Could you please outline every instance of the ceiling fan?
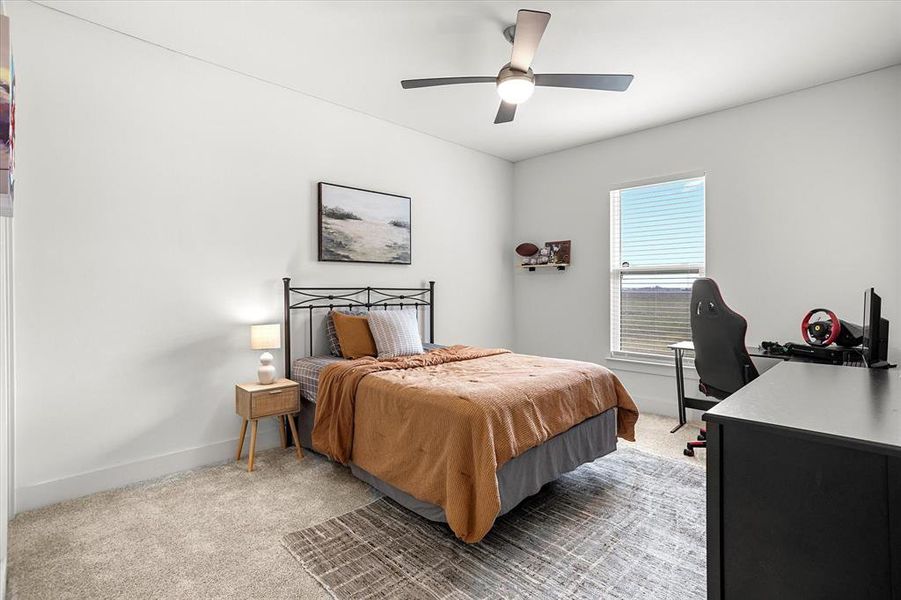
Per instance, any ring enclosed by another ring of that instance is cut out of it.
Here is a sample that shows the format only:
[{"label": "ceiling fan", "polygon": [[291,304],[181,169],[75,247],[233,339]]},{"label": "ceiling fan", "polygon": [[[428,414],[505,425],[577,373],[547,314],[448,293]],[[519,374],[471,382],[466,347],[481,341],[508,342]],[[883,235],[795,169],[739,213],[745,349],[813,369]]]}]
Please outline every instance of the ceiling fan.
[{"label": "ceiling fan", "polygon": [[530,99],[535,86],[542,86],[612,91],[626,91],[633,79],[632,74],[534,74],[531,66],[540,41],[550,19],[550,13],[523,9],[518,11],[516,23],[504,29],[504,37],[513,44],[511,61],[502,68],[496,77],[449,77],[405,80],[400,82],[404,89],[408,89],[447,85],[478,83],[496,83],[498,94],[502,99],[494,124],[510,122],[514,119],[517,105]]}]

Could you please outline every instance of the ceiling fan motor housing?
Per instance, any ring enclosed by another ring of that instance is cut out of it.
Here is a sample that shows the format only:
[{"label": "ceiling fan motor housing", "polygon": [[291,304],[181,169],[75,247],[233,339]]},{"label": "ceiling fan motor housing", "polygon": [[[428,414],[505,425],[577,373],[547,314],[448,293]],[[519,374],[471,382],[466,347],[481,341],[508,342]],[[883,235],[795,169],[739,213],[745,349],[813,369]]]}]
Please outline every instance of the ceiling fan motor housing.
[{"label": "ceiling fan motor housing", "polygon": [[530,67],[527,71],[516,69],[507,64],[500,71],[496,80],[497,89],[498,93],[504,102],[514,105],[519,104],[529,99],[534,91],[534,75]]},{"label": "ceiling fan motor housing", "polygon": [[515,69],[511,67],[510,63],[507,63],[499,72],[497,78],[497,84],[499,85],[503,82],[510,79],[523,79],[534,83],[534,74],[531,68],[526,72]]}]

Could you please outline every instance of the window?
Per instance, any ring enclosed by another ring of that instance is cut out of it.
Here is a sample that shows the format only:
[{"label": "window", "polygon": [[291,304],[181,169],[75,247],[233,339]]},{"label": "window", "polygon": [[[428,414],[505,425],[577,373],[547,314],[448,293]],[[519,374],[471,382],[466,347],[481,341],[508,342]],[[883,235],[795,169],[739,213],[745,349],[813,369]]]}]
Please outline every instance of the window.
[{"label": "window", "polygon": [[672,356],[667,345],[691,338],[689,310],[692,281],[705,273],[705,177],[700,176],[614,190],[610,192],[611,214],[611,351],[613,356],[652,360]]}]

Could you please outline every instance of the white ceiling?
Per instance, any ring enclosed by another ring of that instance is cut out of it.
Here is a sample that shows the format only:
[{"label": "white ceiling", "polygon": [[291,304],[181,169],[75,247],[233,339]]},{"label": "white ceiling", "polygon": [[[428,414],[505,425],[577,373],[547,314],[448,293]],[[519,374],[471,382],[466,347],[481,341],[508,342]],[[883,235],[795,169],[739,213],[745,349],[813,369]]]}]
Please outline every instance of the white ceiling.
[{"label": "white ceiling", "polygon": [[[726,108],[901,63],[901,1],[693,2],[373,2],[99,1],[45,0],[43,4],[172,49],[223,65],[462,145],[514,161]],[[492,84],[402,90],[398,81],[405,78],[495,74],[510,57],[510,46],[500,33],[520,8],[546,10],[553,14],[533,66],[535,72],[633,73],[636,78],[627,93],[538,88],[532,99],[520,106],[514,123],[493,125],[499,99]]]}]

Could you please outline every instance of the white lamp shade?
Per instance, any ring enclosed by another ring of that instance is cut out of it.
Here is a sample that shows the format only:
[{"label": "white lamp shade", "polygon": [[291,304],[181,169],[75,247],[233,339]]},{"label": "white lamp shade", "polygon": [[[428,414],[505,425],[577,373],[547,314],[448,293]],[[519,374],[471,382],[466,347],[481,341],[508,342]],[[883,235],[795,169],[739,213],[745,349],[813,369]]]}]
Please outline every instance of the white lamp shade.
[{"label": "white lamp shade", "polygon": [[275,349],[279,349],[281,346],[280,324],[265,324],[263,325],[255,325],[251,326],[251,348],[255,350]]}]

